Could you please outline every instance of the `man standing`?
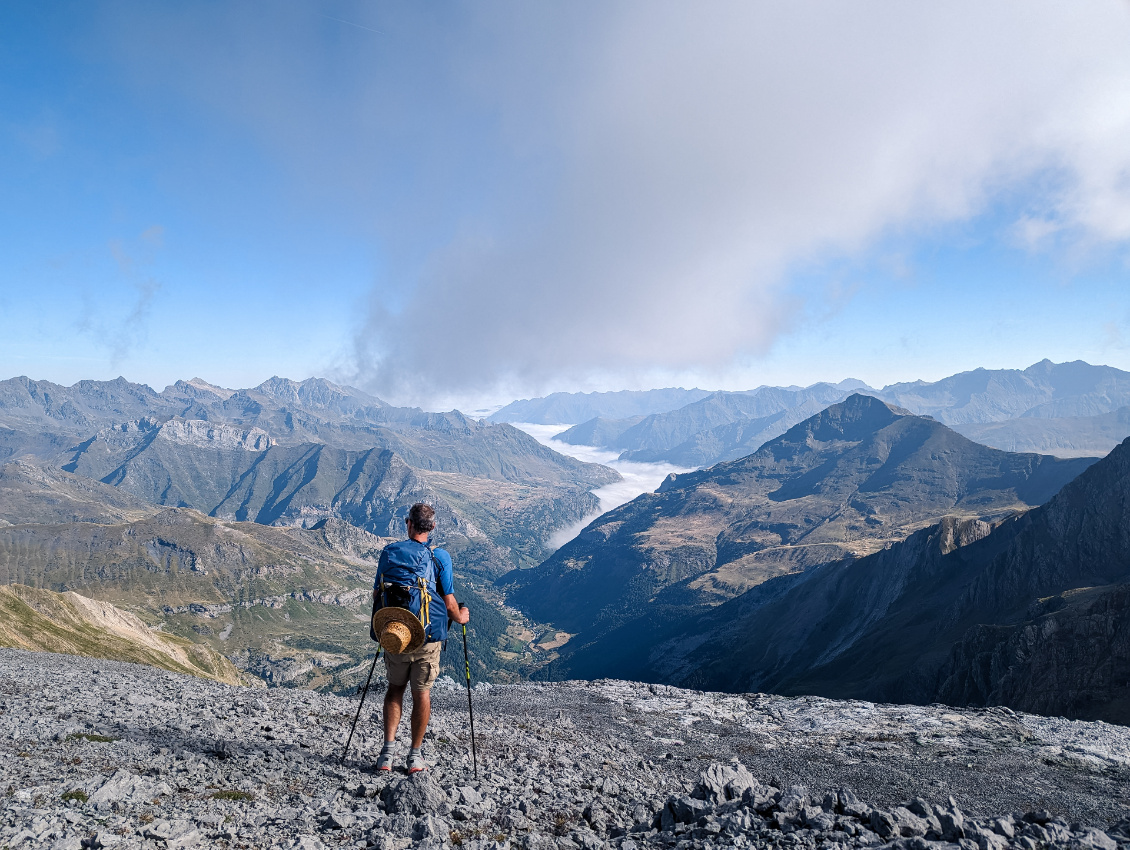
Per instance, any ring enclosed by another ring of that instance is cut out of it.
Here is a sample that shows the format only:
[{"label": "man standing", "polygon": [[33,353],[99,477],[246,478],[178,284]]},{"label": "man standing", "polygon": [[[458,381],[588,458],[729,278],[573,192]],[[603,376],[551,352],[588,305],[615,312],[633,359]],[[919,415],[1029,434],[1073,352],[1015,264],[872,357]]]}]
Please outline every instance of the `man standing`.
[{"label": "man standing", "polygon": [[[385,547],[380,556],[374,587],[374,609],[406,609],[419,616],[392,623],[379,638],[384,647],[388,686],[383,705],[384,744],[377,762],[377,770],[391,771],[396,732],[401,718],[404,694],[409,683],[412,691],[411,746],[407,762],[409,774],[427,770],[421,748],[430,717],[430,690],[439,674],[441,647],[447,635],[447,619],[465,625],[469,620],[469,610],[460,607],[453,593],[452,559],[445,550],[428,548],[428,539],[435,526],[435,512],[428,504],[418,503],[413,505],[406,520],[408,539]],[[405,651],[389,651],[390,646],[402,647]]]}]

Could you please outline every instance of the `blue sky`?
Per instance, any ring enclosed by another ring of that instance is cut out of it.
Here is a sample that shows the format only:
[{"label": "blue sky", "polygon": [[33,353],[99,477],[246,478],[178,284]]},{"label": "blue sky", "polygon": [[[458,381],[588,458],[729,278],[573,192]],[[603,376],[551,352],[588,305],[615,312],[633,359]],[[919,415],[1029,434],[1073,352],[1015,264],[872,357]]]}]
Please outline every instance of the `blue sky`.
[{"label": "blue sky", "polygon": [[302,3],[8,2],[0,8],[0,371],[62,382],[122,375],[157,387],[195,375],[226,386],[251,386],[272,375],[327,375],[401,402],[467,407],[553,391],[692,385],[735,388],[857,377],[877,385],[983,367],[1024,367],[1040,359],[1084,359],[1130,369],[1130,53],[1130,7],[1125,3],[809,3],[384,3],[314,0]]}]

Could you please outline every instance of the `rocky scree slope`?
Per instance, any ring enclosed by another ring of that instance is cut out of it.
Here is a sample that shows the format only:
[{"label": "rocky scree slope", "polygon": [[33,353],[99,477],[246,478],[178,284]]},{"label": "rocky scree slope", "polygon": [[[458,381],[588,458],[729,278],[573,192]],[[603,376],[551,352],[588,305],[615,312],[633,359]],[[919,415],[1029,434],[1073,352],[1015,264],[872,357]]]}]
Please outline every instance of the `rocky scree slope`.
[{"label": "rocky scree slope", "polygon": [[232,684],[252,684],[252,679],[241,674],[226,657],[208,648],[176,636],[152,630],[137,617],[106,602],[96,601],[72,592],[59,593],[18,585],[0,586],[0,646],[81,655],[88,657],[135,662]]},{"label": "rocky scree slope", "polygon": [[0,650],[0,755],[6,767],[0,817],[0,843],[10,847],[375,847],[554,848],[894,846],[905,850],[1064,847],[1115,850],[1130,845],[1125,792],[1130,775],[1130,735],[1125,728],[1015,714],[1005,709],[975,711],[766,696],[713,694],[620,682],[500,686],[475,690],[480,776],[471,773],[464,693],[452,684],[437,686],[425,754],[433,767],[417,777],[371,771],[381,738],[367,704],[347,763],[338,760],[357,701],[305,691],[251,691],[127,664]]},{"label": "rocky scree slope", "polygon": [[[643,641],[654,622],[673,621],[706,606],[731,598],[770,578],[851,556],[868,554],[956,511],[976,517],[1000,517],[1044,502],[1092,461],[1005,453],[972,442],[931,419],[909,415],[871,397],[857,394],[796,426],[749,457],[667,479],[655,494],[645,494],[597,519],[538,568],[511,574],[511,600],[523,611],[580,636],[569,647],[581,647],[602,634],[633,622]],[[565,657],[553,675],[572,676]]]},{"label": "rocky scree slope", "polygon": [[829,564],[802,576],[774,580],[691,621],[652,631],[653,644],[601,660],[593,651],[583,658],[585,673],[623,673],[625,667],[655,680],[698,687],[820,694],[832,697],[980,705],[1002,704],[1029,711],[1130,724],[1130,439],[1080,475],[1044,505],[994,527],[980,520],[949,518],[888,549],[862,559]]}]

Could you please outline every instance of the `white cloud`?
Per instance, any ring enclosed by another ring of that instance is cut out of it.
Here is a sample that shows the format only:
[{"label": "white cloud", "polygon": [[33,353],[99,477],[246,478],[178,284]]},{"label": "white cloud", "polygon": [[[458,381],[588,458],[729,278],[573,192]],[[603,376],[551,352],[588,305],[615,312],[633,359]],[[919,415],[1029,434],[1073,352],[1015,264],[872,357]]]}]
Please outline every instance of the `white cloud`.
[{"label": "white cloud", "polygon": [[357,336],[355,379],[393,398],[590,382],[601,376],[720,369],[769,349],[802,307],[788,275],[799,264],[863,254],[884,238],[972,218],[1007,196],[1025,201],[1013,231],[1034,245],[1055,239],[1106,244],[1130,239],[1130,9],[1121,2],[794,2],[732,2],[631,2],[576,4],[475,3],[449,8],[443,16],[409,5],[273,6],[268,18],[258,5],[217,7],[189,22],[133,6],[123,55],[155,86],[177,88],[255,134],[303,190],[378,243],[382,261],[364,330]]},{"label": "white cloud", "polygon": [[571,18],[560,26],[508,20],[513,6],[491,7],[489,57],[475,54],[476,94],[499,114],[511,152],[532,151],[552,162],[555,179],[528,198],[514,185],[514,208],[495,207],[438,255],[420,281],[425,296],[392,313],[376,309],[370,327],[378,388],[404,391],[395,378],[416,368],[444,390],[511,379],[533,383],[660,367],[674,370],[725,365],[741,355],[764,350],[790,323],[786,270],[813,257],[853,254],[891,231],[923,229],[982,213],[999,194],[1038,188],[1025,231],[1039,237],[1033,223],[1098,241],[1130,238],[1130,77],[1128,7],[1116,3],[735,4],[631,3],[588,7],[594,17],[577,24],[574,11],[542,10],[543,16]]}]

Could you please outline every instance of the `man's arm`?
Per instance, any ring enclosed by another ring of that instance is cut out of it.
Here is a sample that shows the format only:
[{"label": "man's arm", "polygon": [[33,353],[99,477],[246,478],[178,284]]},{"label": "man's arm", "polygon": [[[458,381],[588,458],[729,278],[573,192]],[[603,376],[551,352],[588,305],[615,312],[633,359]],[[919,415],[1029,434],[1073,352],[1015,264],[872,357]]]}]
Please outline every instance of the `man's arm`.
[{"label": "man's arm", "polygon": [[469,612],[466,607],[460,608],[455,596],[452,594],[445,594],[444,600],[448,615],[451,620],[460,624],[465,624],[469,622]]}]

